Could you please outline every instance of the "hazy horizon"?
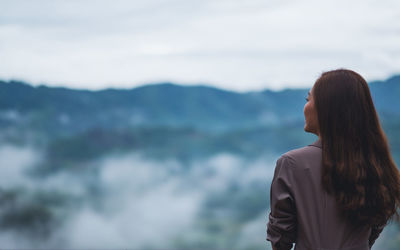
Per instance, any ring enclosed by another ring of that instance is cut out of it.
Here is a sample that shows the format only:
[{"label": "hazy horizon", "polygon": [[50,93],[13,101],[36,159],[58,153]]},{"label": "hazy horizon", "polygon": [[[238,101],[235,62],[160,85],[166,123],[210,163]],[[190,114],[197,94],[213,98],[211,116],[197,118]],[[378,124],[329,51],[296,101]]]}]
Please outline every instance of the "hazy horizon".
[{"label": "hazy horizon", "polygon": [[[275,92],[282,91],[288,89],[306,89],[312,87],[313,83],[309,86],[282,86],[279,88],[271,88],[267,87],[259,89],[237,90],[219,86],[213,85],[209,83],[183,83],[167,81],[152,82],[139,84],[132,84],[132,87],[126,86],[112,86],[106,87],[108,86],[97,88],[68,86],[68,84],[57,84],[41,82],[35,83],[27,80],[14,78],[8,79],[0,79],[0,81],[10,82],[12,81],[19,82],[23,82],[32,86],[35,87],[43,86],[51,88],[64,88],[76,90],[100,91],[109,89],[122,90],[129,90],[146,86],[153,85],[163,84],[167,83],[184,87],[190,87],[201,86],[220,89],[226,91],[234,92],[239,93],[244,93],[262,91],[269,90]],[[400,75],[400,73],[394,74],[382,79],[374,79],[370,80],[366,79],[368,83],[379,81],[385,81],[391,78],[391,77]]]}]

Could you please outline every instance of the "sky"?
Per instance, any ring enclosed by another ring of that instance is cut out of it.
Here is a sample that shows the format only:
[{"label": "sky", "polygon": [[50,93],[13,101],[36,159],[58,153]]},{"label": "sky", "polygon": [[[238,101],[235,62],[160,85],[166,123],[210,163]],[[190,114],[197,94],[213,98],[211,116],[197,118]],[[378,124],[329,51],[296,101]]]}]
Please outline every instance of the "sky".
[{"label": "sky", "polygon": [[322,72],[338,68],[347,68],[357,71],[369,81],[386,79],[394,74],[400,73],[400,0],[352,0],[210,0],[64,0],[0,0],[0,80],[16,79],[26,81],[34,85],[62,86],[81,89],[128,88],[159,82],[172,82],[183,85],[208,85],[241,92],[267,89],[302,88],[311,86]]}]

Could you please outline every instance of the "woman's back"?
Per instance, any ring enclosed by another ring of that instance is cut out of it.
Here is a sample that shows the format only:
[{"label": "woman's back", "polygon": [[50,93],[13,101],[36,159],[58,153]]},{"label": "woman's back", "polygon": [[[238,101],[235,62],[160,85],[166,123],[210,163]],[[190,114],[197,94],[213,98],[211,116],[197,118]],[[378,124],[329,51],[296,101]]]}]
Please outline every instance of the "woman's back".
[{"label": "woman's back", "polygon": [[371,227],[355,227],[340,216],[335,197],[329,194],[323,189],[321,181],[322,159],[322,154],[321,141],[319,140],[305,147],[289,151],[283,155],[278,159],[271,188],[271,211],[269,215],[269,219],[267,233],[267,239],[278,249],[291,249],[291,244],[296,243],[295,250],[368,250],[379,234],[381,230],[371,233]]},{"label": "woman's back", "polygon": [[400,173],[391,155],[387,138],[380,124],[368,85],[364,78],[353,70],[339,69],[323,73],[317,80],[308,94],[304,108],[305,123],[304,131],[317,135],[319,139],[311,145],[287,152],[278,159],[271,188],[271,212],[269,216],[267,239],[271,241],[276,249],[290,249],[295,242],[296,249],[343,250],[365,250],[370,248],[387,222],[394,217],[400,222],[399,210],[400,206]]}]

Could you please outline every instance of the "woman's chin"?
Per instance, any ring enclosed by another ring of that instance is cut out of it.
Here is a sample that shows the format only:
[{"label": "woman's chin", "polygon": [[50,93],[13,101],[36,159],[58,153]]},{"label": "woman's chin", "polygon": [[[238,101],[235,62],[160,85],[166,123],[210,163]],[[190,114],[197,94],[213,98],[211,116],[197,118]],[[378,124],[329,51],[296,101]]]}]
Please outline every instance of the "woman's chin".
[{"label": "woman's chin", "polygon": [[304,127],[304,131],[309,133],[313,133],[313,132],[309,127],[308,128],[306,124]]}]

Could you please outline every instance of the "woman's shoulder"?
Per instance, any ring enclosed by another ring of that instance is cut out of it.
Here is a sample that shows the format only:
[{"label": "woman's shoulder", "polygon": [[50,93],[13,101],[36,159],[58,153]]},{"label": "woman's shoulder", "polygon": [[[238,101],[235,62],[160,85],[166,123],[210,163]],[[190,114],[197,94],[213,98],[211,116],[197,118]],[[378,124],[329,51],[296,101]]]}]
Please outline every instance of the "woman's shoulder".
[{"label": "woman's shoulder", "polygon": [[296,165],[312,161],[312,162],[316,162],[316,161],[321,159],[322,155],[322,150],[320,140],[318,140],[314,142],[313,143],[303,147],[294,149],[287,152],[281,155],[280,159],[283,158],[288,159],[291,163]]}]

